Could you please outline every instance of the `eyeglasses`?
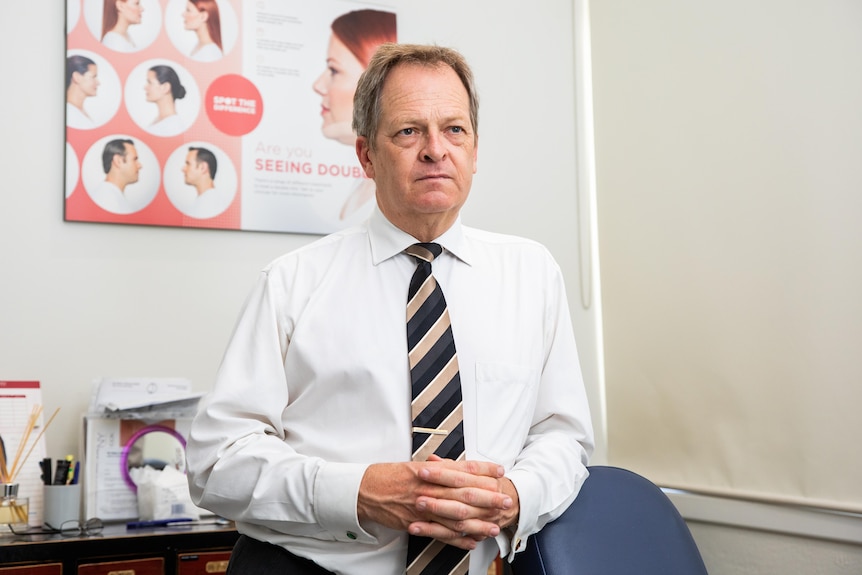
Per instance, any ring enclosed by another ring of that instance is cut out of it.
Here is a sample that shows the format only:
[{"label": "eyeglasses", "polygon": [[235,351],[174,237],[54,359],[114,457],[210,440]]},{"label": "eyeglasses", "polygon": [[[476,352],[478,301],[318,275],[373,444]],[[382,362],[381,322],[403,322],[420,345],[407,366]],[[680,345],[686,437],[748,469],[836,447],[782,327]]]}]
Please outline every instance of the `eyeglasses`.
[{"label": "eyeglasses", "polygon": [[66,521],[60,525],[59,529],[47,523],[43,527],[29,528],[23,531],[18,531],[12,525],[8,526],[14,535],[35,535],[58,534],[66,537],[95,536],[102,533],[104,526],[101,518],[91,518],[82,523],[77,520]]}]

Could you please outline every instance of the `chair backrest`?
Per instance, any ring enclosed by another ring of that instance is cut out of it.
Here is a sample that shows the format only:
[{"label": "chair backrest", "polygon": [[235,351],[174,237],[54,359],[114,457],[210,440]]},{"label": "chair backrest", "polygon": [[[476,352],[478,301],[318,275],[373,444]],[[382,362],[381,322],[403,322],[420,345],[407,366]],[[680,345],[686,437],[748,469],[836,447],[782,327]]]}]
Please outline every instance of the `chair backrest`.
[{"label": "chair backrest", "polygon": [[589,475],[576,499],[558,519],[548,524],[528,541],[528,547],[512,562],[511,571],[516,575],[708,575],[702,558],[687,526],[671,501],[658,487],[642,476],[620,468],[604,466],[591,466]]}]

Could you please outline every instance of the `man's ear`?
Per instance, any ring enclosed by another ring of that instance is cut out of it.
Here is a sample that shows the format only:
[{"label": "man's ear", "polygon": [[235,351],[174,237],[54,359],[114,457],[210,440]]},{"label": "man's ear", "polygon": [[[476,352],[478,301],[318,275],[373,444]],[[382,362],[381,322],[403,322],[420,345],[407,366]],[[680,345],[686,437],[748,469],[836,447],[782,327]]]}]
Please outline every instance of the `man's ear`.
[{"label": "man's ear", "polygon": [[356,153],[360,163],[367,177],[373,179],[375,175],[373,157],[373,152],[370,148],[370,143],[368,138],[364,136],[358,136],[355,145]]},{"label": "man's ear", "polygon": [[478,135],[476,135],[474,143],[473,158],[473,173],[476,174],[478,166]]}]

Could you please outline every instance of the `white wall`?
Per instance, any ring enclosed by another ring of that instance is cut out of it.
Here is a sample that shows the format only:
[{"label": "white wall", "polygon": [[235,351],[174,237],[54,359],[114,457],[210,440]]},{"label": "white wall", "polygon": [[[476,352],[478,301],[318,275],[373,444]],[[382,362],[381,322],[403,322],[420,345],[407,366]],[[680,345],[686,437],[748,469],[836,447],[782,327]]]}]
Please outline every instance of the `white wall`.
[{"label": "white wall", "polygon": [[[46,411],[63,408],[46,435],[49,455],[77,453],[80,418],[88,403],[92,379],[101,376],[188,376],[197,390],[208,390],[239,309],[260,268],[275,256],[309,242],[314,236],[76,223],[63,223],[64,15],[60,0],[52,0],[50,8],[45,2],[4,2],[0,7],[0,51],[7,56],[0,99],[0,170],[4,181],[0,197],[0,380],[41,380]],[[576,218],[572,6],[565,0],[531,1],[529,13],[513,0],[495,2],[489,15],[489,4],[446,0],[432,4],[393,2],[399,11],[399,37],[405,41],[434,42],[459,48],[474,66],[481,98],[479,164],[472,197],[464,211],[465,224],[527,236],[545,243],[560,262],[566,278],[591,401],[599,402],[596,312],[580,308]],[[597,429],[603,429],[600,409],[596,409]]]},{"label": "white wall", "polygon": [[[810,233],[827,191],[845,191],[839,222],[860,217],[856,207],[862,183],[858,128],[862,115],[861,53],[858,49],[862,6],[857,0],[781,0],[702,2],[687,0],[595,0],[591,6],[593,79],[594,85],[597,206],[601,218],[604,198],[617,198],[621,210],[626,197],[647,198],[676,193],[682,205],[692,197],[688,190],[714,189],[716,199],[732,205],[735,198],[748,198],[753,204],[772,207],[765,215],[788,226],[798,225],[798,237]],[[738,501],[714,501],[718,512],[704,512],[705,502],[694,502],[696,513],[685,512],[712,575],[784,575],[803,574],[846,575],[862,573],[862,536],[850,544],[785,533],[791,527],[813,535],[819,523],[835,524],[839,519],[812,512],[790,525],[784,519],[786,509],[757,510],[752,517],[727,511]],[[735,230],[753,214],[729,211],[716,215],[715,229]],[[787,222],[785,204],[810,201],[811,217]],[[784,309],[785,314],[817,315],[820,302],[813,299],[798,309]],[[772,238],[753,227],[752,243],[769,243]],[[822,333],[810,333],[812,349],[825,343]],[[797,263],[800,275],[813,273],[802,256]],[[848,457],[858,458],[858,444],[844,445]],[[829,262],[837,253],[825,250],[817,255]],[[829,169],[810,169],[821,159]],[[859,244],[855,237],[840,247]]]}]

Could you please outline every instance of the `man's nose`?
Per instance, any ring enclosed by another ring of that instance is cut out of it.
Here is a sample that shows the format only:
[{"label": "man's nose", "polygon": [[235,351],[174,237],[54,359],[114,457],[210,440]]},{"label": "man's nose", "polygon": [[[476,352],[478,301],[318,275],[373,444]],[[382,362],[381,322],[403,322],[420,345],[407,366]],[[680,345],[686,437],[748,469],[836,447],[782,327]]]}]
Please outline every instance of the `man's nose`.
[{"label": "man's nose", "polygon": [[422,157],[424,161],[431,162],[438,162],[444,159],[446,155],[445,141],[442,135],[434,131],[430,131],[425,139],[422,151]]}]

